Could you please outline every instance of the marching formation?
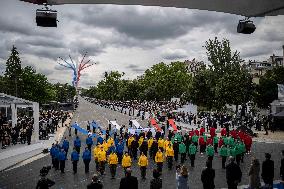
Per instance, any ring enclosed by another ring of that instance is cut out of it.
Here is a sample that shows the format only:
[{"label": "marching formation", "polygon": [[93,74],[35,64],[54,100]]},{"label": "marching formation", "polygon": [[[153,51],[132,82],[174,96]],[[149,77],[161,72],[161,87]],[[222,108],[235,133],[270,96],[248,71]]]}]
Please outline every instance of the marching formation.
[{"label": "marching formation", "polygon": [[[215,156],[219,155],[222,162],[222,167],[224,170],[228,156],[236,160],[237,165],[243,162],[243,158],[246,153],[250,153],[252,144],[252,137],[243,132],[232,129],[229,133],[224,127],[220,130],[221,135],[217,136],[215,127],[211,127],[208,135],[205,134],[205,128],[193,129],[189,132],[185,132],[168,130],[167,136],[163,135],[160,131],[156,131],[155,136],[151,131],[132,134],[122,131],[118,137],[115,131],[112,137],[109,133],[104,136],[100,134],[97,138],[93,138],[90,132],[85,141],[86,147],[81,153],[82,141],[78,135],[73,142],[73,150],[70,157],[73,165],[73,173],[77,174],[77,163],[81,157],[85,166],[85,173],[89,173],[89,165],[91,160],[95,160],[96,170],[100,175],[105,175],[105,170],[108,165],[113,180],[116,176],[116,172],[118,165],[122,166],[126,174],[131,167],[135,166],[139,166],[142,180],[146,180],[146,172],[149,161],[153,161],[156,165],[156,171],[161,175],[165,166],[171,171],[175,161],[176,165],[183,164],[189,159],[191,167],[195,167],[194,163],[197,153],[201,154],[198,158],[202,157],[205,153],[208,159],[206,166],[212,169],[212,161]],[[54,144],[50,150],[50,154],[52,158],[52,163],[54,168],[64,173],[65,163],[70,146],[69,141],[65,138],[61,144]],[[177,165],[176,170],[182,169]]]}]

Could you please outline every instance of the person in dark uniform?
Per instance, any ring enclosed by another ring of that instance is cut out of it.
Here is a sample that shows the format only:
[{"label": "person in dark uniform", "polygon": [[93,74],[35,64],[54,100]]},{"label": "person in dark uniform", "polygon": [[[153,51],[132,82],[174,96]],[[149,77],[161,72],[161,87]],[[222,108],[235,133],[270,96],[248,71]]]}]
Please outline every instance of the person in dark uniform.
[{"label": "person in dark uniform", "polygon": [[241,182],[242,174],[240,167],[233,161],[235,161],[234,157],[230,156],[229,159],[229,163],[226,167],[226,177],[228,188],[229,189],[237,189],[238,183],[240,183]]},{"label": "person in dark uniform", "polygon": [[129,168],[127,168],[125,173],[125,177],[121,179],[119,189],[138,189],[138,182],[137,177],[133,176],[131,176],[131,169]]},{"label": "person in dark uniform", "polygon": [[132,155],[134,160],[137,160],[137,153],[139,145],[137,140],[135,137],[134,139],[131,143],[131,149]]},{"label": "person in dark uniform", "polygon": [[173,146],[174,154],[174,158],[177,163],[178,160],[179,146],[179,144],[177,142],[177,138],[176,140],[175,138]]},{"label": "person in dark uniform", "polygon": [[26,131],[27,141],[28,145],[32,144],[31,143],[32,130],[33,130],[31,125],[29,126],[28,127]]},{"label": "person in dark uniform", "polygon": [[273,187],[274,170],[274,162],[275,161],[271,160],[271,154],[267,153],[265,153],[265,160],[262,165],[262,173],[261,175],[264,182],[267,188],[272,189]]},{"label": "person in dark uniform", "polygon": [[150,149],[151,151],[152,156],[153,160],[155,160],[155,156],[158,150],[158,144],[156,139],[154,138],[153,142]]},{"label": "person in dark uniform", "polygon": [[97,175],[95,173],[92,178],[92,182],[91,183],[87,185],[87,189],[102,189],[103,187],[103,185],[100,180],[99,180]]},{"label": "person in dark uniform", "polygon": [[201,178],[201,180],[203,184],[203,188],[206,189],[214,189],[215,187],[214,181],[215,175],[215,171],[216,170],[212,169],[212,162],[208,160],[207,160],[206,164],[206,168],[202,171]]}]

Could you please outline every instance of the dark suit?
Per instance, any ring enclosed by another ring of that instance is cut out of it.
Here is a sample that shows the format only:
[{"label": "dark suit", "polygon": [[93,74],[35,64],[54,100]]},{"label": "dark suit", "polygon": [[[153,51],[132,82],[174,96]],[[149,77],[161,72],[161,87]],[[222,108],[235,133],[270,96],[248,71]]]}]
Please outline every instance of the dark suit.
[{"label": "dark suit", "polygon": [[237,189],[237,186],[240,181],[241,183],[242,173],[239,166],[236,163],[232,162],[234,163],[229,163],[226,167],[226,176],[228,187],[228,189]]},{"label": "dark suit", "polygon": [[274,171],[274,161],[270,160],[269,161],[268,159],[264,161],[262,165],[262,173],[261,175],[263,180],[265,184],[273,185]]},{"label": "dark suit", "polygon": [[207,168],[203,170],[201,176],[201,180],[203,184],[203,188],[206,189],[214,189],[215,187],[214,181],[215,175],[215,170],[211,168]]},{"label": "dark suit", "polygon": [[138,182],[137,177],[132,176],[128,176],[123,178],[122,178],[120,182],[120,186],[119,189],[138,189]]}]

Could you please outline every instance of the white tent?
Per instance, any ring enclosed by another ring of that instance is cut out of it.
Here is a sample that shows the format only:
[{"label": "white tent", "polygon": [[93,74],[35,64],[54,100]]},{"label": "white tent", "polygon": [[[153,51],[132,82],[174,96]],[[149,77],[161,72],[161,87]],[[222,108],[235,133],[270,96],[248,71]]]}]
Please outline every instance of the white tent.
[{"label": "white tent", "polygon": [[34,127],[34,140],[36,143],[39,139],[39,104],[36,102],[34,102],[20,98],[9,95],[2,93],[0,93],[0,107],[2,107],[11,108],[12,114],[12,127],[16,127],[15,126],[17,123],[17,108],[22,107],[32,107],[33,109]]}]

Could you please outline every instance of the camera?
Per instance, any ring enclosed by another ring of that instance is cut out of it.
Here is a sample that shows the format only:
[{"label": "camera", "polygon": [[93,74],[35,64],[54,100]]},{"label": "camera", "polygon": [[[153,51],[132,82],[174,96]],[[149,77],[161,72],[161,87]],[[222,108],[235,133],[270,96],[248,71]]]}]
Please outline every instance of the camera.
[{"label": "camera", "polygon": [[42,167],[42,169],[40,171],[40,176],[46,176],[51,169],[51,166],[46,166]]}]

